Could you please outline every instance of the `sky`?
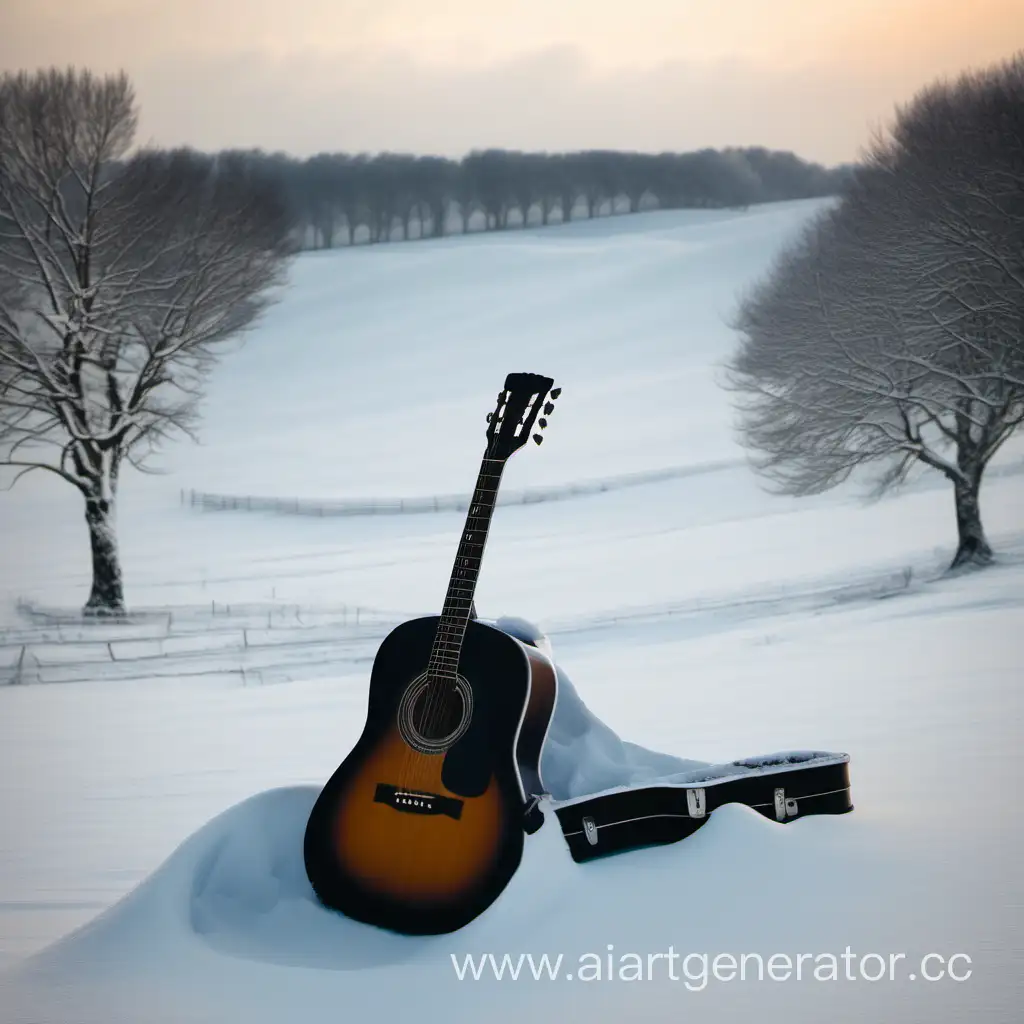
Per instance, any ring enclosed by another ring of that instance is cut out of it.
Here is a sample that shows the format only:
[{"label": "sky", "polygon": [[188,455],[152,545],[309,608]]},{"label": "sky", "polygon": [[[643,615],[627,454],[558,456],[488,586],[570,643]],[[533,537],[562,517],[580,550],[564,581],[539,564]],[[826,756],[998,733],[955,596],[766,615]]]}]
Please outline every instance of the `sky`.
[{"label": "sky", "polygon": [[294,153],[395,151],[454,156],[487,146],[550,151],[605,147],[653,152],[739,145],[765,145],[830,165],[856,159],[873,132],[889,123],[896,106],[932,80],[1003,59],[1024,47],[1024,0],[172,0],[0,0],[0,70],[70,65],[102,71],[128,71],[140,104],[140,144],[259,148]]}]

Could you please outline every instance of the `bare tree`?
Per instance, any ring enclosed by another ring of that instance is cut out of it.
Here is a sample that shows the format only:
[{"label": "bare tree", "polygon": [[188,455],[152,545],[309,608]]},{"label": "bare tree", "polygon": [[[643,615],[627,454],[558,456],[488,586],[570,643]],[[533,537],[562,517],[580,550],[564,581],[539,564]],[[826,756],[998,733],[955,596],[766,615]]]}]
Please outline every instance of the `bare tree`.
[{"label": "bare tree", "polygon": [[1024,60],[1018,58],[994,70],[930,88],[900,112],[891,135],[875,141],[865,167],[854,173],[837,207],[822,213],[781,257],[766,281],[744,302],[736,322],[745,339],[731,366],[731,382],[741,395],[743,439],[758,453],[757,467],[787,493],[803,494],[826,490],[866,464],[881,464],[878,493],[903,480],[912,469],[925,466],[943,473],[953,485],[959,539],[952,566],[989,563],[993,555],[981,521],[979,494],[985,466],[1024,418]]},{"label": "bare tree", "polygon": [[9,74],[0,78],[0,311],[0,464],[17,470],[11,485],[26,473],[41,469],[59,477],[82,493],[92,552],[92,585],[85,610],[99,615],[124,611],[123,583],[115,532],[115,502],[124,462],[142,469],[161,442],[177,432],[192,436],[203,382],[223,342],[251,325],[268,301],[268,289],[280,281],[288,253],[289,217],[279,192],[243,158],[210,158],[187,151],[143,152],[124,160],[137,124],[133,91],[124,74],[100,79],[87,72],[53,71]]},{"label": "bare tree", "polygon": [[529,225],[530,215],[534,205],[540,202],[542,194],[541,182],[536,158],[533,153],[509,153],[510,167],[510,190],[521,217],[520,227],[526,229]]},{"label": "bare tree", "polygon": [[622,189],[628,200],[630,214],[639,212],[644,199],[649,193],[651,186],[654,158],[637,154],[626,154],[621,167]]},{"label": "bare tree", "polygon": [[485,230],[501,230],[507,227],[509,210],[514,203],[512,157],[506,150],[488,149],[483,151],[475,151],[463,158],[461,166],[463,174],[472,181],[474,193],[485,217]]},{"label": "bare tree", "polygon": [[417,192],[421,206],[421,221],[430,220],[430,237],[442,237],[445,233],[449,208],[452,201],[458,169],[458,165],[454,161],[437,157],[419,157],[416,162]]}]

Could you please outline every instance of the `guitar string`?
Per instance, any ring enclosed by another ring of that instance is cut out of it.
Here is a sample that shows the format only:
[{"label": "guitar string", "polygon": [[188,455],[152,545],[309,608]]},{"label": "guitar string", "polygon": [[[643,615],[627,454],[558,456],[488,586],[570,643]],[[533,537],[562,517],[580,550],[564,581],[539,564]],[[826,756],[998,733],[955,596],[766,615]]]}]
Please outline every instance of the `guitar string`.
[{"label": "guitar string", "polygon": [[[423,691],[413,697],[405,697],[408,701],[406,726],[413,731],[429,736],[430,731],[431,705],[435,698],[435,690],[444,684],[442,650],[442,636],[440,628],[444,618],[439,618],[438,626],[435,632],[426,669]],[[420,759],[423,755],[406,741],[402,766],[399,773],[400,779],[407,780],[407,788],[414,790],[420,789],[416,776],[421,765]]]},{"label": "guitar string", "polygon": [[[467,517],[466,528],[460,541],[460,551],[467,536],[479,532],[483,533],[483,541],[477,542],[480,552],[475,556],[477,579],[482,562],[482,556],[486,541],[506,460],[500,459],[488,459],[491,449],[490,444],[481,465],[473,498],[479,494],[487,496],[484,515],[480,517],[484,520],[485,525],[482,531],[475,530],[469,527],[470,516]],[[528,434],[540,406],[545,391],[530,392],[524,405],[522,414],[515,423]],[[448,694],[446,684],[438,687],[439,695],[428,706],[425,717],[431,728],[443,721],[444,714],[447,710]],[[462,629],[458,631],[454,643],[456,648],[454,662],[452,687],[461,700],[461,696],[458,692],[458,655],[461,650],[468,621],[468,617],[463,623]],[[503,407],[500,401],[495,416],[503,413],[508,407],[508,397],[506,396]],[[486,473],[486,466],[488,462],[499,465],[496,473]],[[484,477],[495,477],[495,483],[489,487],[483,484]],[[457,576],[453,570],[449,594]],[[440,635],[443,622],[438,623],[438,635]],[[475,592],[476,579],[470,590]],[[471,501],[470,515],[475,503]],[[469,608],[464,613],[468,616]],[[463,713],[467,710],[464,704]],[[446,595],[446,605],[449,603]],[[503,391],[502,395],[509,394]]]},{"label": "guitar string", "polygon": [[[467,536],[482,534],[482,540],[469,542],[480,549],[477,555],[467,553],[465,557],[476,561],[475,573],[477,577],[470,588],[471,593],[475,591],[487,537],[506,460],[487,458],[493,447],[489,445],[482,462],[462,537],[460,538],[459,553],[467,542]],[[453,644],[455,648],[451,687],[445,682],[436,687],[437,693],[429,702],[424,717],[428,728],[432,730],[443,721],[448,710],[449,692],[451,688],[463,704],[463,715],[468,711],[458,687],[458,662],[468,623],[468,615],[473,603],[471,598],[468,608],[458,616],[463,628],[456,629],[454,639],[440,642]],[[535,391],[528,398],[517,424],[528,431],[527,422],[533,409],[539,405],[541,394]],[[445,604],[449,605],[452,588],[457,582],[456,572],[459,568],[457,561],[453,571]],[[482,519],[485,525],[482,529],[470,527],[470,518]],[[442,618],[438,625],[438,637],[445,635],[448,629]],[[487,472],[487,463],[499,466],[496,472]],[[477,507],[483,507],[483,514],[475,517],[472,510]],[[493,478],[495,483],[486,485],[483,480]],[[503,411],[500,403],[495,415]],[[476,501],[478,494],[482,497],[482,501]],[[465,597],[457,599],[465,602]],[[504,407],[508,406],[507,398]]]},{"label": "guitar string", "polygon": [[[443,721],[447,710],[448,658],[444,645],[451,642],[445,638],[449,635],[443,609],[436,628],[426,674],[426,683],[422,694],[409,704],[407,725],[428,737],[432,734],[436,725]],[[459,561],[467,533],[479,532],[469,528],[469,521],[473,516],[474,507],[478,509],[486,503],[474,499],[485,492],[483,477],[496,475],[500,484],[501,470],[496,474],[485,472],[485,463],[499,463],[503,460],[488,459],[491,448],[490,444],[485,453],[469,507],[469,513],[464,527],[445,599],[445,606],[449,606]],[[401,765],[398,773],[401,786],[412,790],[425,788],[417,784],[422,754],[406,742]],[[450,686],[458,692],[458,658],[455,657]],[[423,701],[424,707],[417,714],[417,704]],[[461,649],[461,644],[456,640],[456,650]],[[496,484],[492,491],[496,496]],[[416,722],[422,723],[422,729]],[[477,572],[480,564],[478,559]]]},{"label": "guitar string", "polygon": [[[468,609],[454,608],[454,602],[465,603],[465,595],[455,598],[453,590],[475,591],[476,580],[467,588],[458,585],[466,582],[467,571],[478,578],[487,531],[487,524],[492,514],[502,471],[501,460],[490,459],[485,455],[471,502],[446,596],[445,603],[435,636],[435,645],[438,649],[443,670],[439,684],[434,687],[424,711],[423,719],[428,735],[432,735],[445,720],[449,712],[450,690],[462,701],[458,683],[458,662],[465,635],[472,598]],[[469,525],[474,521],[484,520],[484,528]],[[487,472],[488,464],[500,466],[496,472]],[[456,621],[445,621],[452,611],[457,613]],[[468,545],[480,548],[479,554],[471,554]],[[483,534],[483,541],[467,539]],[[490,485],[484,482],[494,477],[496,482]],[[468,710],[463,701],[463,715]]]},{"label": "guitar string", "polygon": [[[441,664],[443,672],[437,682],[428,674],[428,686],[422,718],[425,730],[429,734],[443,717],[447,707],[447,695],[448,683],[445,673],[449,670],[445,659],[440,656],[446,641],[447,627],[444,608],[435,633],[431,661]],[[489,441],[481,465],[469,508],[469,512],[457,551],[456,558],[445,599],[445,608],[451,605],[452,589],[456,583],[458,563],[467,533],[473,534],[468,525],[474,509],[482,503],[476,500],[485,490],[483,483],[484,477],[492,475],[486,473],[487,463],[502,461],[489,458],[494,444]],[[455,638],[456,656],[453,660],[451,687],[458,692],[458,655],[462,644]],[[504,389],[499,394],[499,399],[493,416],[496,421],[508,404],[509,393]],[[496,475],[500,483],[501,470]]]},{"label": "guitar string", "polygon": [[[450,695],[462,704],[462,714],[452,733],[460,728],[467,713],[472,713],[459,689],[458,663],[473,602],[471,598],[469,607],[459,613],[457,623],[446,623],[444,609],[437,624],[423,694],[409,705],[409,724],[417,730],[416,719],[420,717],[424,727],[421,731],[429,738],[447,719]],[[453,605],[453,590],[460,579],[464,579],[466,567],[477,575],[468,591],[474,592],[482,563],[482,557],[506,460],[489,458],[493,445],[489,445],[484,456],[464,528],[445,600],[445,609]],[[420,754],[407,743],[399,776],[415,781],[413,767],[420,765]],[[542,395],[538,392],[530,395],[519,423],[528,433],[527,421],[534,410],[538,411]],[[460,553],[467,544],[479,547],[478,555]],[[458,559],[475,559],[476,566],[459,566]],[[483,530],[469,525],[472,519],[485,521]],[[421,716],[417,716],[416,705],[421,700],[426,700]],[[441,665],[443,673],[436,678],[431,665]],[[496,472],[487,472],[488,464],[499,466]],[[493,477],[495,482],[489,486],[484,481]],[[474,515],[474,510],[483,508],[483,514]],[[481,534],[482,540],[467,540]],[[406,785],[410,789],[424,788],[416,785]],[[452,631],[450,627],[459,623],[461,627]],[[495,417],[502,411],[500,402]],[[454,645],[454,658],[449,648]],[[449,669],[449,658],[453,663]],[[458,597],[460,603],[466,600]]]}]

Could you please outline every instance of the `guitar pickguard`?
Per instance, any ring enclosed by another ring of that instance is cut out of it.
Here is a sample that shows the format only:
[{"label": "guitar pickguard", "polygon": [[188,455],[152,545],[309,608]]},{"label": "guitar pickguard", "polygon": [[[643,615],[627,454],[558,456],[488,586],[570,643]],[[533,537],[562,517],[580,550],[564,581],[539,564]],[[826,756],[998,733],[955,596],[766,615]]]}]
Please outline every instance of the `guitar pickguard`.
[{"label": "guitar pickguard", "polygon": [[447,790],[467,798],[478,797],[484,793],[490,783],[494,769],[494,745],[491,737],[489,709],[492,700],[487,686],[474,687],[474,714],[468,730],[458,742],[445,754],[442,769],[442,781]]}]

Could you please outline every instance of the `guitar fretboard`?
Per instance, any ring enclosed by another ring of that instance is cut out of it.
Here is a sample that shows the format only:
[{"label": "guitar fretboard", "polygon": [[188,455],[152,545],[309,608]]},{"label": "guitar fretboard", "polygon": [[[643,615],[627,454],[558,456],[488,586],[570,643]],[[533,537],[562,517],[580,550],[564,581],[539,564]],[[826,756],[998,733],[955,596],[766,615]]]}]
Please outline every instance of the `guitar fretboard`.
[{"label": "guitar fretboard", "polygon": [[468,510],[437,631],[431,656],[429,670],[439,675],[453,676],[457,668],[460,652],[471,610],[488,531],[505,461],[485,457],[482,461],[477,481]]}]

